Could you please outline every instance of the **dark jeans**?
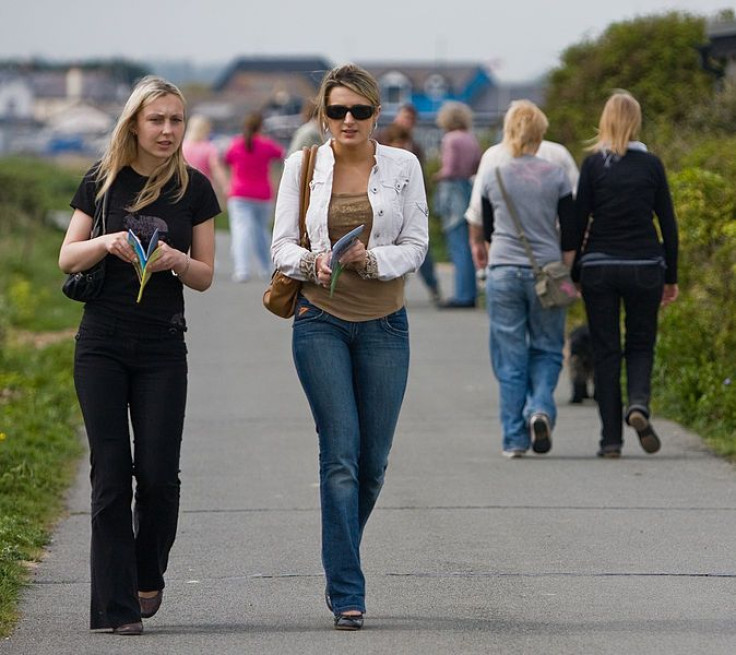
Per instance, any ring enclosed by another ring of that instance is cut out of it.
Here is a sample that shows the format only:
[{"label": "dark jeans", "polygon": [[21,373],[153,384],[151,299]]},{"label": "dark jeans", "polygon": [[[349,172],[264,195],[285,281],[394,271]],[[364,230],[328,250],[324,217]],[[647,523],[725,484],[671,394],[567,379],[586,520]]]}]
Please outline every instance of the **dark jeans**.
[{"label": "dark jeans", "polygon": [[302,297],[298,300],[293,329],[293,354],[298,375],[310,405],[319,436],[320,485],[322,529],[322,556],[328,590],[335,614],[351,610],[365,611],[365,581],[361,567],[360,546],[364,529],[382,488],[390,450],[406,387],[409,361],[409,331],[405,308],[382,318],[361,322],[345,321],[322,311]]},{"label": "dark jeans", "polygon": [[[85,315],[76,338],[74,378],[90,447],[91,475],[91,629],[109,628],[141,620],[137,592],[163,589],[169,553],[176,535],[179,505],[179,462],[187,389],[186,346],[181,331],[167,328],[140,328]],[[135,481],[135,507],[132,511],[134,477]],[[129,423],[133,431],[132,453]]]},{"label": "dark jeans", "polygon": [[[602,426],[601,448],[620,448],[622,441],[623,406],[621,384],[622,358],[626,363],[628,411],[635,407],[642,410],[648,417],[651,391],[651,379],[657,330],[658,313],[664,285],[664,270],[657,264],[633,264],[625,265],[608,264],[582,267],[581,284],[591,336],[596,394]],[[624,308],[625,344],[622,351],[621,318],[621,304]]]}]

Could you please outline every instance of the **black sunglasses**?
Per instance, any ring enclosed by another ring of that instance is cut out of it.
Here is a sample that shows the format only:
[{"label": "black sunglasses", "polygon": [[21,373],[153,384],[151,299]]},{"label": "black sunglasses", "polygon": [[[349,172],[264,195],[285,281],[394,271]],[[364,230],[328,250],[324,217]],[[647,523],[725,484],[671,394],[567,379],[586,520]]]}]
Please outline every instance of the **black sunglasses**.
[{"label": "black sunglasses", "polygon": [[343,120],[348,112],[350,112],[354,119],[360,121],[369,119],[374,113],[377,107],[369,105],[354,105],[350,107],[342,105],[329,105],[325,107],[325,112],[328,118],[335,120]]}]

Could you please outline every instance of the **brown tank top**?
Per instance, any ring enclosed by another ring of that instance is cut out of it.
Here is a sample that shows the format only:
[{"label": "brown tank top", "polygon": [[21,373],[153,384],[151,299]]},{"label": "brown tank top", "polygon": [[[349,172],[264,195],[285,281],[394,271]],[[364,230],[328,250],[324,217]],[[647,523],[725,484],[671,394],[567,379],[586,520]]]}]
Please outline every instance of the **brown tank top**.
[{"label": "brown tank top", "polygon": [[[363,278],[348,265],[338,279],[333,296],[329,298],[329,289],[313,283],[303,283],[302,293],[313,305],[343,320],[358,322],[376,319],[392,313],[404,306],[404,277],[386,281]],[[331,244],[359,225],[364,224],[365,228],[359,239],[367,246],[372,227],[372,210],[367,193],[336,193],[331,196],[328,217],[328,227]]]}]

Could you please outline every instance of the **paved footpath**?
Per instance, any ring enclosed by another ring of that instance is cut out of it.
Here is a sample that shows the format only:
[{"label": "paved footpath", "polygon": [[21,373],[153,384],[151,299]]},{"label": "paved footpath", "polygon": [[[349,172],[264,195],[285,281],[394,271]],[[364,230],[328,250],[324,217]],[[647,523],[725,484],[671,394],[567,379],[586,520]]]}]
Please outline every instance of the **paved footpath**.
[{"label": "paved footpath", "polygon": [[336,633],[324,604],[319,548],[317,441],[290,357],[290,323],[271,316],[259,306],[263,283],[230,283],[226,245],[220,244],[216,284],[206,295],[188,294],[190,393],[182,467],[183,493],[179,537],[172,553],[163,608],[137,639],[87,631],[89,513],[86,462],[69,497],[69,513],[58,526],[47,556],[23,596],[20,623],[12,638],[0,643],[0,655],[173,654],[473,654],[731,654],[736,652],[736,478],[734,468],[706,452],[697,437],[664,420],[656,421],[665,445],[659,455],[645,456],[631,433],[620,461],[602,461],[595,457],[598,423],[594,405],[569,406],[565,373],[559,387],[560,415],[551,454],[510,461],[501,457],[496,385],[491,375],[487,351],[487,318],[483,310],[436,311],[417,277],[407,283],[413,353],[410,381],[384,491],[366,532],[363,551],[368,590],[366,627],[359,633]]}]

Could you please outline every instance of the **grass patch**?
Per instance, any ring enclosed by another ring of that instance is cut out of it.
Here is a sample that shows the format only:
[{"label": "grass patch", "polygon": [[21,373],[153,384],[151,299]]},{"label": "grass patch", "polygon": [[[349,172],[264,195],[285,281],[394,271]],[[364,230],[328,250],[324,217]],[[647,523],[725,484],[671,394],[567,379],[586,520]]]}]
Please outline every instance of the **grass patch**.
[{"label": "grass patch", "polygon": [[81,420],[72,380],[73,343],[72,330],[79,322],[83,305],[68,300],[60,291],[64,276],[58,269],[58,255],[63,233],[45,223],[47,213],[54,210],[71,212],[68,203],[81,177],[80,171],[67,171],[43,161],[13,158],[0,161],[0,637],[9,635],[17,619],[17,604],[20,591],[29,578],[31,564],[41,558],[52,528],[63,510],[65,493],[73,479],[77,463],[84,450],[79,434]]},{"label": "grass patch", "polygon": [[27,562],[38,561],[48,540],[50,528],[63,509],[63,495],[72,480],[76,464],[83,450],[78,434],[80,418],[71,377],[72,339],[67,340],[40,349],[30,345],[5,348],[0,360],[0,412],[3,418],[0,427],[0,636],[8,635],[16,619],[16,606],[19,590],[28,577]]}]

